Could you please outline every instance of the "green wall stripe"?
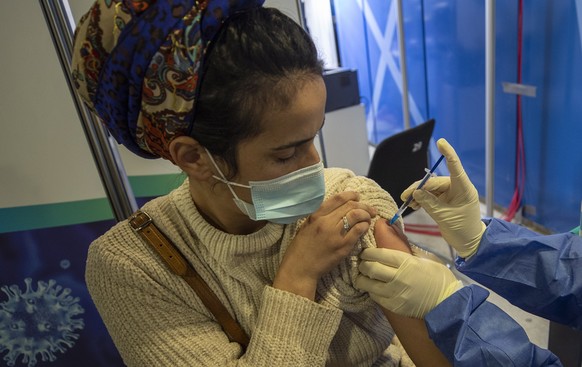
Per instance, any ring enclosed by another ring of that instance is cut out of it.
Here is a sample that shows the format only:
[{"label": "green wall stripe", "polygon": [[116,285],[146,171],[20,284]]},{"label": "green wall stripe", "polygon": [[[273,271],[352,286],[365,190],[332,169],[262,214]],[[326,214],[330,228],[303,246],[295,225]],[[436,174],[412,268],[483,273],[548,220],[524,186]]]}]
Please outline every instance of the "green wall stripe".
[{"label": "green wall stripe", "polygon": [[8,208],[0,208],[0,233],[12,232],[35,229],[61,226],[113,219],[113,214],[108,201],[106,198],[94,199],[70,202],[27,206]]},{"label": "green wall stripe", "polygon": [[[106,197],[79,201],[35,205],[6,208],[0,208],[0,233],[3,233],[35,229],[70,225],[114,219],[113,213]],[[135,196],[140,198],[145,197],[155,197],[167,194],[181,184],[185,177],[183,173],[171,174],[144,176],[130,176],[129,181]]]},{"label": "green wall stripe", "polygon": [[135,197],[155,197],[165,195],[179,186],[185,180],[185,175],[181,173],[174,174],[155,175],[143,176],[130,176],[129,181]]}]

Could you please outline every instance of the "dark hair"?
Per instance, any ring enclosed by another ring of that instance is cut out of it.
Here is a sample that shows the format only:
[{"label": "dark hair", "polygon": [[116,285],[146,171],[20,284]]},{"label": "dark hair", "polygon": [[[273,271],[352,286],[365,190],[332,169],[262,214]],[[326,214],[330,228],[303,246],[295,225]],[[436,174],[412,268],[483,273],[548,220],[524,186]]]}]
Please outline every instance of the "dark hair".
[{"label": "dark hair", "polygon": [[299,89],[304,83],[322,75],[323,67],[314,44],[310,37],[299,25],[276,9],[270,8],[256,8],[232,16],[225,24],[214,41],[205,60],[205,70],[201,83],[191,135],[214,155],[225,161],[229,168],[225,175],[231,179],[238,171],[236,148],[241,141],[256,136],[261,132],[262,118],[265,111],[269,109],[281,110],[289,106]]}]

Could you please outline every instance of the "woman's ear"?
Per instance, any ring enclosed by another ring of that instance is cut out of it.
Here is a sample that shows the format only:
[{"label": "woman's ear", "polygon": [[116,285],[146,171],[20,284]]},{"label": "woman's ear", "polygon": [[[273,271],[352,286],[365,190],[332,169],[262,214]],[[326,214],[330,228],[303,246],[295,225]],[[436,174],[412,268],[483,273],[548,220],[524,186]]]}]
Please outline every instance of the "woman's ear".
[{"label": "woman's ear", "polygon": [[206,157],[206,152],[203,146],[196,140],[187,136],[180,136],[175,138],[170,142],[169,149],[173,162],[189,176],[201,181],[211,178],[214,173]]}]

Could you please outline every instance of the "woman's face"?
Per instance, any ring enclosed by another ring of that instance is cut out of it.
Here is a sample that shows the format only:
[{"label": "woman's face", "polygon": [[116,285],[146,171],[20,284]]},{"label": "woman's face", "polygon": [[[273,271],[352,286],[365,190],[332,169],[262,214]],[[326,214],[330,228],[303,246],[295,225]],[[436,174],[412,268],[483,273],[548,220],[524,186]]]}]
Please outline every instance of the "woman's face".
[{"label": "woman's face", "polygon": [[[239,169],[237,176],[231,180],[246,185],[250,181],[256,181],[273,179],[319,162],[320,158],[314,144],[314,140],[324,121],[325,113],[326,91],[322,77],[317,77],[304,83],[288,108],[278,111],[267,111],[264,115],[262,126],[262,133],[251,139],[241,142],[237,150],[238,165]],[[237,188],[236,192],[243,201],[251,202],[249,189]]]}]

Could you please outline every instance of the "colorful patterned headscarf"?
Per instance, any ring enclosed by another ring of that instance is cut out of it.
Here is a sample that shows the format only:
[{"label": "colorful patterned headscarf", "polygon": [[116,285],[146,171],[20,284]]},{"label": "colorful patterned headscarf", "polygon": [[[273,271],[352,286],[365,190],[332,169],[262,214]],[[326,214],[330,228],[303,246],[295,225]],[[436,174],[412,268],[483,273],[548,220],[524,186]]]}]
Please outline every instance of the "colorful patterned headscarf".
[{"label": "colorful patterned headscarf", "polygon": [[73,77],[78,93],[103,121],[114,138],[135,154],[148,158],[162,157],[171,160],[168,148],[170,141],[177,136],[186,135],[193,120],[202,61],[209,44],[226,18],[238,11],[261,6],[264,0],[103,0],[97,0],[87,14],[82,17],[76,30],[72,63]]}]

